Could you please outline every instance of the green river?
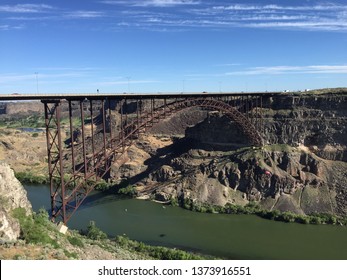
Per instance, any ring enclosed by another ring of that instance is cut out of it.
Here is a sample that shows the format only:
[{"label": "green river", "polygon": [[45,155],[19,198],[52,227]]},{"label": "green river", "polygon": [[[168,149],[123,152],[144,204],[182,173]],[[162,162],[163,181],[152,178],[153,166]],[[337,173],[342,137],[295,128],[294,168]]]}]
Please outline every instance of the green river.
[{"label": "green river", "polygon": [[[99,228],[111,236],[120,235],[125,235],[132,239],[144,242],[148,244],[179,248],[211,255],[227,259],[347,259],[347,227],[324,225],[306,225],[291,223],[276,222],[264,219],[251,215],[233,215],[196,213],[176,207],[166,206],[152,202],[133,199],[120,199],[113,196],[99,193],[92,193],[69,221],[68,226],[74,229],[86,229],[90,220],[94,220]],[[25,185],[30,200],[35,211],[42,207],[49,208],[49,187],[42,185]]]}]

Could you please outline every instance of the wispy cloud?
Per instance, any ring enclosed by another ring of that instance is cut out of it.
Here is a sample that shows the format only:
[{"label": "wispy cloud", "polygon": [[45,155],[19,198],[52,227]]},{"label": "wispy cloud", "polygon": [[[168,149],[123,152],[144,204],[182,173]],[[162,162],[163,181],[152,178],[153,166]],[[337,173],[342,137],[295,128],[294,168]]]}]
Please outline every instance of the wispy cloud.
[{"label": "wispy cloud", "polygon": [[43,4],[19,4],[15,5],[0,5],[0,12],[15,13],[40,13],[49,11],[53,9],[53,7],[49,5]]},{"label": "wispy cloud", "polygon": [[117,81],[109,81],[94,83],[94,85],[103,86],[121,85],[134,84],[145,84],[156,83],[160,83],[160,81],[156,80],[123,80],[119,80]]},{"label": "wispy cloud", "polygon": [[148,0],[146,1],[135,1],[138,2],[134,5],[137,6],[142,6],[146,7],[150,6],[159,7],[167,7],[181,5],[196,5],[200,3],[199,1],[185,0]]},{"label": "wispy cloud", "polygon": [[115,5],[127,5],[136,7],[168,7],[186,5],[195,5],[200,4],[200,1],[188,0],[140,0],[136,0],[134,1],[100,1],[100,3]]},{"label": "wispy cloud", "polygon": [[222,5],[210,7],[205,9],[206,13],[220,19],[220,22],[226,25],[249,28],[270,28],[316,30],[327,30],[332,31],[347,30],[347,5],[343,5],[331,3],[329,3],[322,5],[300,5],[296,6],[274,5],[254,5],[244,4]]},{"label": "wispy cloud", "polygon": [[96,11],[90,11],[81,10],[77,11],[74,11],[68,12],[64,14],[64,17],[71,18],[84,18],[86,19],[91,18],[95,18],[104,17],[105,15],[105,13],[104,12]]},{"label": "wispy cloud", "polygon": [[[243,4],[221,5],[211,4],[219,2],[184,0],[149,0],[139,1],[105,0],[100,3],[115,5],[119,8],[124,16],[118,21],[119,26],[157,30],[169,30],[197,28],[209,28],[220,29],[233,28],[284,29],[336,31],[347,31],[347,5],[337,4],[332,3],[308,5],[265,5]],[[154,9],[152,7],[173,7],[175,8],[162,10]],[[136,7],[131,10],[127,9],[130,7]]]},{"label": "wispy cloud", "polygon": [[281,66],[259,67],[255,67],[239,71],[235,71],[226,73],[226,75],[272,75],[295,74],[347,74],[347,65],[311,65],[307,66]]},{"label": "wispy cloud", "polygon": [[[281,29],[315,31],[347,31],[347,4],[335,4],[330,2],[309,5],[306,0],[304,5],[264,4],[265,5],[240,3],[226,4],[228,1],[177,0],[176,0],[95,0],[99,6],[92,10],[70,10],[45,4],[32,4],[0,5],[0,12],[13,14],[5,19],[10,20],[16,20],[24,22],[38,20],[44,21],[53,20],[109,18],[108,27],[112,30],[119,30],[127,28],[151,30],[156,31],[179,31],[200,28],[222,29],[239,28],[266,29]],[[6,30],[8,22],[3,22],[0,30]]]},{"label": "wispy cloud", "polygon": [[18,30],[20,30],[24,28],[24,25],[23,24],[19,25],[15,25],[3,24],[5,25],[0,25],[0,31]]},{"label": "wispy cloud", "polygon": [[245,11],[256,10],[258,11],[271,10],[278,11],[276,10],[287,11],[312,11],[312,10],[316,11],[337,10],[344,9],[347,7],[343,5],[338,5],[331,3],[330,4],[322,5],[317,5],[309,6],[305,5],[301,6],[297,6],[265,5],[260,5],[238,4],[224,6],[222,5],[220,6],[215,6],[211,9],[217,10],[234,11],[232,10],[239,11]]},{"label": "wispy cloud", "polygon": [[[12,83],[14,82],[35,81],[36,79],[36,74],[22,74],[11,73],[7,74],[1,74],[0,77],[0,84]],[[44,73],[40,73],[39,72],[38,77],[40,81],[41,82],[45,80],[53,80],[59,78],[71,78],[82,77],[86,76],[86,72],[77,72],[79,71],[73,72],[74,71],[70,72],[54,73],[50,74]]]},{"label": "wispy cloud", "polygon": [[227,67],[238,66],[242,65],[239,63],[226,63],[222,64],[218,64],[214,65],[216,67]]}]

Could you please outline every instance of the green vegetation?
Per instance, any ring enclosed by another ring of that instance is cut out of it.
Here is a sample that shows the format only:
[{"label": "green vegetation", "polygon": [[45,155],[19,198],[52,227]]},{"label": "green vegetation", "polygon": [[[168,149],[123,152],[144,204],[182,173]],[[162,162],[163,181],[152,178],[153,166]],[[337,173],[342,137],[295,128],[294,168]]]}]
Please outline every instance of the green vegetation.
[{"label": "green vegetation", "polygon": [[136,188],[136,186],[129,185],[128,181],[125,180],[121,182],[122,183],[116,185],[111,182],[105,182],[107,181],[101,179],[96,182],[91,180],[92,181],[87,182],[87,184],[91,186],[95,185],[94,189],[98,191],[107,192],[130,197],[135,197],[137,193]]},{"label": "green vegetation", "polygon": [[[80,118],[72,118],[72,123],[73,127],[80,127],[82,123],[81,122]],[[61,120],[61,125],[70,125],[70,119],[67,117],[63,118]],[[87,121],[86,119],[84,123],[85,123],[86,125]]]},{"label": "green vegetation", "polygon": [[38,184],[47,184],[49,181],[48,177],[43,175],[36,175],[30,172],[17,172],[16,171],[15,176],[21,183]]},{"label": "green vegetation", "polygon": [[347,217],[341,217],[328,213],[313,213],[310,215],[303,215],[297,214],[290,212],[281,212],[278,210],[274,210],[272,211],[263,209],[257,204],[251,202],[244,206],[236,205],[230,203],[225,205],[226,206],[211,205],[204,203],[197,202],[187,198],[180,201],[180,205],[184,208],[192,211],[206,213],[236,214],[253,214],[261,217],[267,219],[276,221],[287,222],[293,222],[305,224],[319,224],[342,225],[347,226]]},{"label": "green vegetation", "polygon": [[67,237],[67,238],[71,245],[76,246],[82,248],[84,248],[85,247],[83,242],[82,239],[76,236],[70,236],[72,235],[68,236]]},{"label": "green vegetation", "polygon": [[49,217],[48,212],[41,208],[37,214],[29,215],[27,216],[24,208],[17,208],[13,210],[13,217],[19,220],[21,231],[21,238],[25,240],[29,244],[41,244],[45,245],[50,244],[55,248],[59,248],[58,242],[50,237],[48,229],[53,229],[53,224],[49,221]]},{"label": "green vegetation", "polygon": [[[0,127],[11,128],[41,128],[45,127],[45,118],[43,114],[32,114],[34,115],[27,116],[23,116],[7,117],[3,119],[0,120]],[[72,122],[74,127],[79,127],[81,126],[81,122],[80,118],[72,118]],[[61,125],[70,125],[70,121],[68,117],[65,117],[61,119]],[[86,125],[91,120],[86,118],[85,123]]]},{"label": "green vegetation", "polygon": [[90,221],[90,223],[88,227],[87,228],[86,232],[84,233],[89,239],[96,240],[103,240],[107,238],[107,235],[97,227],[96,226],[95,221]]},{"label": "green vegetation", "polygon": [[[123,248],[132,251],[143,253],[155,259],[164,260],[202,260],[207,258],[200,255],[195,254],[183,251],[178,249],[174,249],[158,246],[153,246],[147,245],[141,242],[131,240],[124,236],[117,236],[114,241]],[[212,259],[210,257],[208,259]]]},{"label": "green vegetation", "polygon": [[126,196],[135,197],[137,192],[135,186],[127,185],[129,186],[123,187],[118,189],[118,194]]},{"label": "green vegetation", "polygon": [[20,118],[14,118],[8,119],[10,118],[2,119],[0,121],[0,127],[15,128],[21,128],[25,127],[36,128],[41,128],[45,126],[45,120],[43,115],[39,114],[34,114],[29,116]]},{"label": "green vegetation", "polygon": [[70,252],[65,249],[63,251],[67,258],[68,257],[70,259],[78,259],[78,256],[76,252]]},{"label": "green vegetation", "polygon": [[109,183],[102,179],[100,179],[96,184],[96,185],[94,189],[100,191],[108,191],[112,186],[113,185]]}]

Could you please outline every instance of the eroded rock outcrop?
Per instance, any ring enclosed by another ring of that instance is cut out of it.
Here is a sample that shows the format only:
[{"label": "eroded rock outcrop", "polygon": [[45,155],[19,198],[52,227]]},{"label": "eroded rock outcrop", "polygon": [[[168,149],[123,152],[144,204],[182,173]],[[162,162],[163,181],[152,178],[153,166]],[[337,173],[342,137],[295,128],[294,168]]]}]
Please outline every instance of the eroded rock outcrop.
[{"label": "eroded rock outcrop", "polygon": [[[171,164],[155,170],[150,177],[158,186],[153,193],[160,193],[162,197],[187,198],[196,201],[219,205],[224,205],[228,203],[244,205],[250,202],[257,202],[267,209],[275,209],[303,214],[309,214],[317,212],[331,213],[341,215],[347,215],[347,174],[341,170],[347,170],[347,163],[327,160],[321,158],[303,148],[292,148],[288,146],[278,147],[269,146],[262,149],[251,149],[237,150],[233,152],[216,152],[200,150],[191,150],[178,158],[173,159]],[[164,175],[165,183],[161,180]]]},{"label": "eroded rock outcrop", "polygon": [[27,214],[30,214],[32,211],[32,207],[27,197],[27,194],[20,182],[15,178],[13,170],[5,163],[0,161],[0,224],[0,238],[1,242],[15,241],[19,237],[20,233],[20,227],[18,221],[12,217],[11,212],[13,209],[21,207],[25,209]]},{"label": "eroded rock outcrop", "polygon": [[[347,94],[343,92],[331,92],[322,94],[281,94],[274,96],[263,96],[262,108],[250,108],[249,115],[262,113],[262,133],[265,143],[270,144],[263,149],[252,149],[248,140],[239,129],[236,123],[217,111],[211,112],[191,108],[175,114],[153,126],[150,131],[153,135],[171,137],[185,133],[185,140],[164,149],[158,149],[143,146],[146,137],[138,140],[137,147],[146,151],[149,156],[144,160],[130,160],[137,164],[128,166],[125,160],[115,174],[119,177],[127,178],[131,184],[137,185],[144,189],[140,194],[152,194],[156,199],[185,198],[220,205],[227,203],[244,204],[253,201],[260,204],[267,209],[276,209],[301,213],[326,212],[347,216]],[[230,105],[237,106],[232,99]]]}]

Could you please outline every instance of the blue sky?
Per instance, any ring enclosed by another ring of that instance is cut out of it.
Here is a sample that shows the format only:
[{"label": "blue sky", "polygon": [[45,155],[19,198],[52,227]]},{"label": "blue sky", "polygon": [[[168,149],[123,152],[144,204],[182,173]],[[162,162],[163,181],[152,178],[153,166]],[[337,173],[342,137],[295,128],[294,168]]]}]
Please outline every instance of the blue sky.
[{"label": "blue sky", "polygon": [[109,0],[54,0],[30,1],[0,0],[0,93],[36,93],[85,92],[127,92],[250,91],[292,90],[347,86],[347,0],[315,1],[285,0],[281,1],[259,0],[218,1],[208,0]]}]

